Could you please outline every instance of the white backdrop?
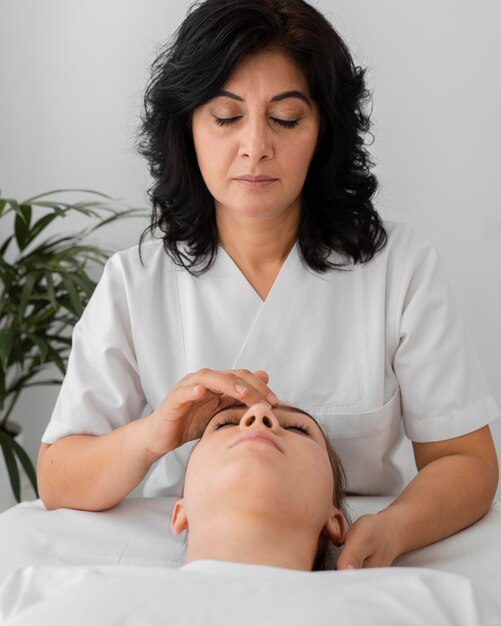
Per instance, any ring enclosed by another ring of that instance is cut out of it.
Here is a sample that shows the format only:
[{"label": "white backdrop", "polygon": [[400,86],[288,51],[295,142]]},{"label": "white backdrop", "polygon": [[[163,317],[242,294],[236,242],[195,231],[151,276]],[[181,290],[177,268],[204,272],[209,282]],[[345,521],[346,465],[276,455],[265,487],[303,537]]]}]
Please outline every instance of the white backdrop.
[{"label": "white backdrop", "polygon": [[[500,167],[501,45],[498,29],[501,19],[501,4],[493,0],[423,0],[419,3],[396,0],[320,0],[314,4],[327,15],[345,39],[359,64],[369,67],[368,84],[373,91],[375,143],[371,147],[381,188],[375,202],[384,218],[409,222],[427,235],[440,251],[468,328],[476,344],[494,395],[501,407],[501,217],[497,181]],[[146,206],[147,170],[142,160],[134,153],[133,140],[149,65],[157,48],[180,23],[190,2],[185,0],[1,0],[0,11],[0,188],[3,196],[25,197],[51,189],[70,187],[97,189],[136,205]],[[34,460],[57,393],[56,387],[25,393],[13,418],[25,426],[25,442]],[[128,221],[111,231],[103,242],[118,249],[134,244],[145,223]],[[498,451],[501,456],[501,419],[492,425]]]}]

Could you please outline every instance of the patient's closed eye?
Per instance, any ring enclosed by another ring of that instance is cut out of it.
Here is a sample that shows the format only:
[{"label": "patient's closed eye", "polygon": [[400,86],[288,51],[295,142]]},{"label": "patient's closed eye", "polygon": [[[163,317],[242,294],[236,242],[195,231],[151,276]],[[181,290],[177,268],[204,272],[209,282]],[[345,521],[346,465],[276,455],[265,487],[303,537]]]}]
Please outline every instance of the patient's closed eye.
[{"label": "patient's closed eye", "polygon": [[227,418],[220,422],[215,425],[215,430],[219,430],[221,428],[225,426],[232,425],[237,425],[240,421],[236,418],[234,418],[234,420]]},{"label": "patient's closed eye", "polygon": [[310,430],[306,425],[300,424],[295,424],[297,425],[293,425],[285,426],[286,429],[299,431],[303,434],[307,435],[310,434]]},{"label": "patient's closed eye", "polygon": [[[293,424],[285,424],[281,427],[287,430],[293,430],[300,433],[304,435],[309,435],[311,431],[309,427],[304,424],[297,423]],[[232,426],[240,424],[240,419],[236,417],[228,417],[221,420],[221,421],[215,424],[214,430],[218,430],[227,426]]]}]

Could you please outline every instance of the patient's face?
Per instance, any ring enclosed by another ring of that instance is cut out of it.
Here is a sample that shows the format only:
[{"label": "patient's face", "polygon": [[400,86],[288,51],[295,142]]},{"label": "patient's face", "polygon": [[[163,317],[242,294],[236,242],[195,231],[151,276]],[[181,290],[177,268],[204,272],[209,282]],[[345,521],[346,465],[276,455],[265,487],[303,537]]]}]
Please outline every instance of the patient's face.
[{"label": "patient's face", "polygon": [[320,531],[332,508],[333,479],[331,467],[323,435],[315,421],[292,407],[281,405],[272,409],[264,403],[249,407],[237,403],[217,413],[209,423],[200,441],[193,451],[187,467],[183,500],[189,522],[214,511],[215,506],[228,516],[235,512],[278,519],[281,524],[302,524]]}]

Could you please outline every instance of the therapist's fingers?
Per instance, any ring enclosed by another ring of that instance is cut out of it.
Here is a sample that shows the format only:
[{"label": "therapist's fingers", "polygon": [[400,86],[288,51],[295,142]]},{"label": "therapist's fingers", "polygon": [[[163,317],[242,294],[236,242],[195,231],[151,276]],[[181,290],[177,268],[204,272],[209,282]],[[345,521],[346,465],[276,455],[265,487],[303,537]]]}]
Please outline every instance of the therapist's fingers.
[{"label": "therapist's fingers", "polygon": [[266,384],[268,377],[266,372],[259,370],[255,373],[245,370],[219,371],[203,369],[184,376],[171,390],[149,417],[150,431],[152,442],[149,447],[156,453],[163,454],[187,442],[201,437],[209,421],[217,411],[234,403],[236,399],[248,405],[258,402],[269,402],[266,397],[271,392]]},{"label": "therapist's fingers", "polygon": [[364,559],[359,556],[355,551],[351,550],[347,552],[343,551],[337,560],[336,567],[337,570],[342,570],[359,569],[363,568],[364,564]]},{"label": "therapist's fingers", "polygon": [[261,377],[267,373],[259,371],[260,376],[248,370],[238,369],[240,370],[218,371],[207,369],[203,369],[185,377],[184,384],[191,384],[195,387],[200,385],[212,393],[216,394],[229,396],[244,403],[249,406],[259,402],[266,402],[271,405],[278,403],[278,399]]},{"label": "therapist's fingers", "polygon": [[193,438],[200,436],[202,431],[210,420],[215,412],[224,408],[234,403],[236,398],[249,406],[258,402],[266,402],[270,405],[279,401],[270,395],[270,391],[265,382],[268,378],[267,373],[261,370],[254,373],[244,370],[219,371],[207,369],[203,369],[186,375],[178,382],[165,399],[164,408],[168,410],[166,416],[169,421],[176,421],[185,418],[189,420],[185,427],[187,431],[183,436]]},{"label": "therapist's fingers", "polygon": [[197,402],[206,396],[207,396],[207,389],[203,386],[199,384],[184,384],[178,383],[170,392],[167,397],[169,404],[169,408],[174,411],[177,411],[181,409],[185,409],[187,404]]},{"label": "therapist's fingers", "polygon": [[262,401],[258,394],[255,401],[251,393],[260,394],[269,404],[274,405],[278,403],[278,399],[267,383],[269,378],[266,372],[259,370],[253,372],[243,369],[239,370],[233,370],[234,373],[244,381],[244,387],[247,383],[249,387],[249,393],[245,392],[242,394],[244,397],[240,399],[250,406],[256,402]]},{"label": "therapist's fingers", "polygon": [[362,541],[355,538],[351,540],[347,534],[344,546],[337,560],[336,567],[338,570],[359,569],[363,567],[365,559],[367,555],[367,545]]},{"label": "therapist's fingers", "polygon": [[394,542],[396,533],[381,513],[379,514],[367,514],[360,517],[349,529],[345,537],[343,549],[337,561],[337,569],[352,569],[390,566],[398,554],[397,546]]},{"label": "therapist's fingers", "polygon": [[377,537],[374,536],[370,524],[371,520],[367,517],[361,516],[349,529],[345,537],[342,551],[338,558],[336,567],[340,570],[351,569],[359,569],[367,566],[366,560],[373,556],[377,548]]},{"label": "therapist's fingers", "polygon": [[377,546],[377,532],[375,537],[373,522],[374,516],[368,515],[360,517],[348,530],[345,537],[342,551],[338,558],[336,566],[338,570],[355,569],[359,569],[366,566],[366,560],[372,556]]},{"label": "therapist's fingers", "polygon": [[268,384],[269,380],[269,376],[266,371],[262,370],[257,370],[253,373],[257,376],[262,379],[265,384]]}]

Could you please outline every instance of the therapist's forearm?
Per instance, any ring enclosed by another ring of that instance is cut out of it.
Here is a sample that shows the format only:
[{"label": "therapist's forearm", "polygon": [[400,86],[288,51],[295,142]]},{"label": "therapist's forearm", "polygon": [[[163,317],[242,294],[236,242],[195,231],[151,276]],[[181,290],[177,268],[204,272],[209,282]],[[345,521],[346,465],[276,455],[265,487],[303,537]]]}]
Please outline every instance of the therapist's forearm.
[{"label": "therapist's forearm", "polygon": [[396,531],[396,556],[438,541],[451,535],[474,523],[486,514],[490,508],[497,486],[497,471],[483,459],[465,454],[454,454],[439,458],[426,465],[407,486],[391,505],[378,514],[385,517],[388,522]]},{"label": "therapist's forearm", "polygon": [[42,500],[47,509],[67,508],[96,511],[108,509],[116,505],[132,491],[143,479],[152,465],[159,457],[151,455],[148,451],[148,438],[147,425],[145,419],[139,419],[101,436],[75,435],[62,438],[47,448],[40,454],[37,469],[38,489]]}]

